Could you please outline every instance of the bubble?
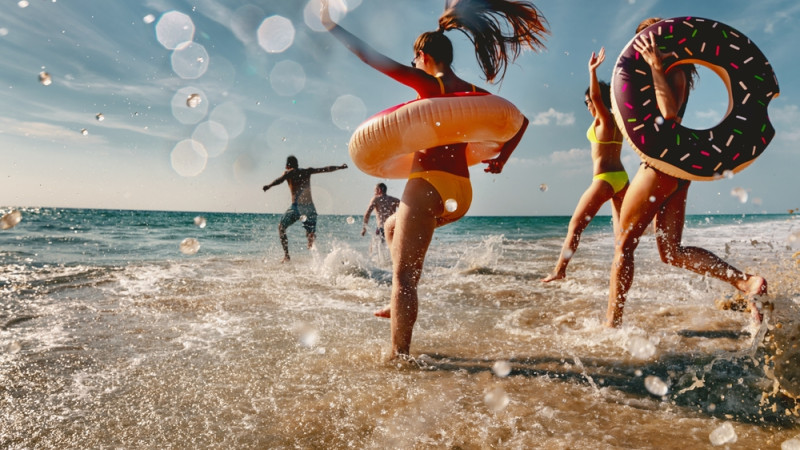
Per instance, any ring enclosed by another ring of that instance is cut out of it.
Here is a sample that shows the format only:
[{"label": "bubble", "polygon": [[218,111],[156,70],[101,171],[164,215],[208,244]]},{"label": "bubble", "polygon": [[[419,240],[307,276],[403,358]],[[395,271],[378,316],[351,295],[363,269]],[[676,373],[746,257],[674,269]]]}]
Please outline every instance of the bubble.
[{"label": "bubble", "polygon": [[500,387],[497,387],[485,394],[484,401],[488,407],[495,411],[501,411],[510,403],[510,399],[506,392]]},{"label": "bubble", "polygon": [[150,24],[154,22],[155,20],[155,16],[152,14],[147,14],[142,19],[145,24]]},{"label": "bubble", "polygon": [[175,74],[184,79],[196,79],[204,75],[208,68],[208,54],[204,46],[195,42],[191,42],[179,48],[174,50],[171,56],[172,69]]},{"label": "bubble", "polygon": [[96,113],[96,119],[98,122],[102,122],[105,118],[103,114],[102,113],[98,113],[97,115]]},{"label": "bubble", "polygon": [[563,257],[565,260],[569,260],[574,256],[574,252],[568,249],[567,249],[562,252]]},{"label": "bubble", "polygon": [[2,36],[3,37],[8,35],[9,34],[9,30],[8,29],[4,27],[0,27],[0,36]]},{"label": "bubble", "polygon": [[52,80],[51,75],[47,72],[45,71],[41,71],[38,75],[38,79],[41,84],[45,86],[48,86],[52,84]]},{"label": "bubble", "polygon": [[496,361],[493,365],[492,370],[494,374],[500,377],[505,377],[509,375],[512,369],[511,364],[507,361]]},{"label": "bubble", "polygon": [[719,446],[727,444],[735,443],[737,440],[737,435],[732,425],[728,421],[711,432],[709,436],[710,442],[715,446]]},{"label": "bubble", "polygon": [[186,99],[186,103],[187,107],[191,108],[195,108],[202,102],[202,98],[199,94],[195,93],[191,93]]},{"label": "bubble", "polygon": [[637,336],[633,336],[628,340],[627,349],[630,354],[636,358],[641,359],[647,359],[653,356],[656,352],[656,347],[648,339]]},{"label": "bubble", "polygon": [[542,192],[546,192],[548,189],[548,185],[543,183],[541,185],[540,183],[539,190]]},{"label": "bubble", "polygon": [[244,113],[240,107],[234,102],[226,102],[214,108],[210,115],[211,120],[224,126],[228,134],[229,139],[233,139],[239,136],[244,130],[247,121]]},{"label": "bubble", "polygon": [[278,15],[274,15],[265,19],[258,28],[257,33],[259,45],[268,53],[281,53],[290,47],[294,41],[295,33],[294,27],[289,19]]},{"label": "bubble", "polygon": [[227,131],[223,125],[213,121],[206,121],[198,125],[195,129],[192,135],[192,139],[203,145],[209,157],[215,157],[221,155],[227,148],[229,140]]},{"label": "bubble", "polygon": [[800,450],[800,437],[794,437],[796,438],[789,439],[781,443],[781,450]]},{"label": "bubble", "polygon": [[206,150],[200,143],[191,139],[186,139],[177,143],[173,149],[170,156],[172,167],[179,175],[187,177],[196,176],[203,172],[206,166],[208,157]]},{"label": "bubble", "polygon": [[645,386],[648,391],[652,394],[656,396],[661,397],[667,394],[669,389],[666,383],[656,376],[647,376],[644,381]]},{"label": "bubble", "polygon": [[87,129],[86,128],[82,128],[80,132],[83,136],[87,136],[89,134]]},{"label": "bubble", "polygon": [[[321,24],[320,14],[321,4],[319,0],[311,0],[306,5],[303,12],[306,25],[313,30],[319,32],[325,32],[326,28]],[[348,3],[357,3],[353,1],[344,2],[343,0],[329,0],[329,9],[331,17],[335,23],[339,23],[346,13],[348,9]],[[360,4],[360,0],[355,1]]]},{"label": "bubble", "polygon": [[651,196],[648,198],[649,202],[654,203],[656,201],[656,197],[655,196]]},{"label": "bubble", "polygon": [[731,195],[738,198],[741,203],[746,203],[748,199],[748,194],[746,190],[742,188],[738,187],[737,188],[733,188],[731,191]]},{"label": "bubble", "polygon": [[664,122],[664,118],[660,116],[659,116],[655,118],[655,123],[659,125],[662,125]]},{"label": "bubble", "polygon": [[282,96],[292,96],[302,91],[305,86],[306,76],[304,69],[299,63],[291,60],[285,60],[277,63],[270,72],[269,78],[272,89],[278,94]]},{"label": "bubble", "polygon": [[3,215],[0,219],[0,229],[5,230],[10,229],[17,225],[22,219],[22,215],[20,211],[16,210],[13,210]]},{"label": "bubble", "polygon": [[198,240],[194,238],[186,238],[181,241],[180,246],[180,250],[182,254],[192,255],[197,253],[200,247],[200,244]]},{"label": "bubble", "polygon": [[8,352],[13,354],[18,352],[21,351],[22,347],[21,343],[17,341],[14,341],[9,344],[8,343],[7,350]]},{"label": "bubble", "polygon": [[163,14],[156,25],[155,29],[157,39],[161,45],[170,50],[173,50],[186,45],[193,40],[195,27],[191,19],[188,15],[175,11],[171,11]]},{"label": "bubble", "polygon": [[358,127],[360,123],[366,119],[367,111],[366,105],[359,97],[351,95],[342,95],[335,100],[331,108],[331,117],[334,124],[340,129],[348,131],[353,130]]},{"label": "bubble", "polygon": [[200,228],[202,229],[206,227],[207,223],[206,219],[202,216],[196,216],[193,220],[194,224]]},{"label": "bubble", "polygon": [[177,120],[183,124],[195,124],[201,121],[208,113],[208,102],[199,101],[194,107],[189,107],[189,100],[191,96],[195,95],[202,99],[207,97],[204,92],[194,87],[189,86],[178,90],[172,98],[171,103],[172,114]]},{"label": "bubble", "polygon": [[352,225],[355,221],[355,220],[352,216],[348,216],[346,220],[347,224],[348,224]]},{"label": "bubble", "polygon": [[299,218],[300,221],[304,223],[305,222],[307,221],[307,216],[305,215],[301,215]]},{"label": "bubble", "polygon": [[449,212],[455,212],[458,208],[458,204],[456,200],[451,198],[452,199],[447,199],[444,203],[445,210]]}]

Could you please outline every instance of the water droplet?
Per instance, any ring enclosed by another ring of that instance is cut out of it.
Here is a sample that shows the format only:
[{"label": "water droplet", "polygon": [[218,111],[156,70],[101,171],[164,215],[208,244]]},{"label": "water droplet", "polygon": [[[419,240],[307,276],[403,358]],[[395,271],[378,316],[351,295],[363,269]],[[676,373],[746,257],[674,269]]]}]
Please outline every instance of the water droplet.
[{"label": "water droplet", "polygon": [[722,176],[727,179],[732,179],[734,176],[735,175],[733,171],[729,170],[725,170],[724,172],[723,170]]},{"label": "water droplet", "polygon": [[452,199],[447,199],[444,204],[445,210],[449,212],[455,212],[458,208],[458,204],[456,200],[451,198]]},{"label": "water droplet", "polygon": [[187,97],[186,101],[186,105],[191,108],[195,108],[196,107],[202,102],[202,98],[199,94],[195,93],[192,93]]},{"label": "water droplet", "polygon": [[191,255],[197,253],[200,247],[200,244],[198,240],[194,238],[186,238],[180,242],[180,251],[184,254]]},{"label": "water droplet", "polygon": [[346,220],[347,223],[352,225],[355,221],[355,220],[352,216],[348,216]]},{"label": "water droplet", "polygon": [[83,128],[82,130],[81,128],[81,133],[83,136],[87,136],[89,134],[87,129]]},{"label": "water droplet", "polygon": [[202,228],[201,229],[206,227],[207,223],[206,219],[202,216],[196,216],[194,219],[194,224],[200,228]]},{"label": "water droplet", "polygon": [[636,358],[641,359],[647,359],[653,356],[656,352],[656,347],[646,338],[637,336],[633,336],[628,340],[627,349],[630,354]]},{"label": "water droplet", "polygon": [[542,183],[541,185],[540,183],[539,189],[541,192],[545,192],[549,189],[547,184]]},{"label": "water droplet", "polygon": [[493,365],[492,370],[497,376],[501,377],[505,377],[509,375],[512,369],[511,364],[507,361],[496,361]]},{"label": "water droplet", "polygon": [[48,72],[44,71],[43,71],[39,73],[38,78],[40,83],[45,86],[48,86],[52,84],[52,80],[51,76]]},{"label": "water droplet", "polygon": [[441,122],[437,122],[439,121],[435,122],[435,124],[437,127],[441,126]]},{"label": "water droplet", "polygon": [[659,116],[655,118],[655,123],[659,125],[662,125],[664,122],[664,118],[660,116]]},{"label": "water droplet", "polygon": [[796,437],[787,440],[781,443],[781,450],[800,450],[800,437]]},{"label": "water droplet", "polygon": [[318,344],[319,340],[319,331],[313,327],[307,324],[301,324],[296,327],[296,331],[299,332],[299,342],[304,346],[310,348],[314,347]]},{"label": "water droplet", "polygon": [[193,22],[188,15],[175,11],[170,11],[162,15],[155,27],[157,39],[161,45],[170,50],[174,50],[185,46],[193,40],[195,29]]},{"label": "water droplet", "polygon": [[651,376],[646,377],[644,381],[645,386],[648,391],[652,394],[656,396],[661,397],[667,394],[669,389],[666,383],[656,376]]},{"label": "water droplet", "polygon": [[737,441],[737,435],[731,423],[726,422],[711,432],[709,436],[710,442],[715,446],[719,446],[727,444],[734,443]]},{"label": "water droplet", "polygon": [[98,113],[96,116],[96,120],[99,122],[103,121],[104,119],[104,115],[102,113]]},{"label": "water droplet", "polygon": [[488,407],[495,411],[500,411],[504,409],[509,403],[510,399],[506,392],[500,387],[497,387],[485,394],[484,401]]},{"label": "water droplet", "polygon": [[305,215],[301,215],[299,219],[302,222],[306,222],[307,218],[307,216]]},{"label": "water droplet", "polygon": [[257,33],[258,43],[263,49],[269,53],[280,53],[286,50],[292,45],[295,35],[295,29],[291,21],[284,17],[278,15],[274,15],[265,19],[258,28]]},{"label": "water droplet", "polygon": [[654,203],[656,201],[656,197],[655,196],[651,196],[647,199],[652,203]]},{"label": "water droplet", "polygon": [[0,229],[5,230],[12,228],[18,224],[22,220],[22,215],[20,211],[16,210],[13,210],[3,215],[0,219]]},{"label": "water droplet", "polygon": [[17,3],[20,8],[25,8],[29,6],[29,2],[26,0],[21,0]]},{"label": "water droplet", "polygon": [[746,203],[748,199],[748,195],[747,191],[743,188],[737,187],[738,188],[733,188],[731,191],[731,195],[738,198],[741,203]]},{"label": "water droplet", "polygon": [[149,14],[145,16],[142,19],[145,24],[150,24],[154,22],[155,21],[155,17],[153,14]]}]

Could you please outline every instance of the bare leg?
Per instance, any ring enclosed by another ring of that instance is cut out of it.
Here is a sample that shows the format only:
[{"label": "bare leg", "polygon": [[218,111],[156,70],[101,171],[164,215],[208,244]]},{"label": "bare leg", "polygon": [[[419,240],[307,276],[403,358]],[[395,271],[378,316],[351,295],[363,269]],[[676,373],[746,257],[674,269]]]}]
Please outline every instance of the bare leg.
[{"label": "bare leg", "polygon": [[284,253],[284,258],[282,262],[290,261],[290,258],[288,248],[288,238],[286,234],[286,230],[282,222],[278,227],[279,237]]},{"label": "bare leg", "polygon": [[[396,221],[396,214],[393,214],[385,221],[384,226],[385,235],[390,253],[391,257],[391,252],[395,229]],[[382,318],[391,318],[391,305],[388,305],[383,308],[372,313],[377,317]]]},{"label": "bare leg", "polygon": [[548,282],[565,278],[567,265],[577,249],[580,241],[581,234],[589,224],[596,214],[600,207],[614,195],[613,189],[607,182],[600,180],[594,180],[581,197],[578,203],[570,221],[567,234],[558,260],[555,268],[553,272],[541,281]]},{"label": "bare leg", "polygon": [[[685,219],[685,208],[688,185],[678,191],[663,204],[656,217],[656,226],[658,231],[656,237],[659,253],[663,262],[671,265],[689,270],[702,275],[707,275],[726,282],[751,297],[767,294],[767,284],[764,278],[744,273],[729,264],[708,250],[698,247],[682,245],[682,235]],[[761,322],[761,316],[755,304],[755,299],[751,298],[751,310],[756,321]]]},{"label": "bare leg", "polygon": [[391,356],[395,357],[402,354],[409,354],[413,328],[417,317],[418,307],[417,287],[421,274],[426,253],[436,227],[436,218],[443,210],[443,203],[438,194],[427,181],[417,178],[409,180],[406,186],[401,203],[396,214],[392,236],[391,254],[393,259],[393,275],[391,305]]},{"label": "bare leg", "polygon": [[634,276],[634,252],[643,233],[658,211],[660,206],[677,189],[678,183],[677,179],[670,177],[645,166],[641,166],[628,188],[621,206],[619,222],[619,234],[616,239],[614,257],[611,270],[608,305],[605,326],[616,327],[622,324],[623,311],[628,292],[632,284]]},{"label": "bare leg", "polygon": [[308,249],[312,249],[315,241],[315,233],[313,232],[307,232],[308,248]]}]

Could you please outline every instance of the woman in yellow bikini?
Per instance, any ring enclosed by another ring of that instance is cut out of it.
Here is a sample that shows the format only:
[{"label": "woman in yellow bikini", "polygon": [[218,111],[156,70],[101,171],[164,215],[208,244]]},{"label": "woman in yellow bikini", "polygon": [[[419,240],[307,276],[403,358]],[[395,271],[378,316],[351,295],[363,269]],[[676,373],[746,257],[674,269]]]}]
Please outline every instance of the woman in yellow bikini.
[{"label": "woman in yellow bikini", "polygon": [[[321,20],[324,26],[351,51],[368,65],[415,90],[420,98],[436,97],[451,93],[472,91],[487,92],[457,77],[451,67],[453,56],[452,42],[444,35],[447,30],[458,29],[466,33],[473,42],[480,67],[489,82],[503,77],[507,64],[518,56],[524,46],[535,50],[543,46],[540,37],[548,32],[543,18],[536,7],[528,1],[496,0],[466,0],[448,1],[436,31],[422,33],[413,45],[414,57],[410,67],[385,56],[332,21],[328,8],[328,0],[322,0]],[[455,143],[416,152],[412,169],[397,212],[386,221],[385,228],[393,263],[392,293],[389,311],[375,313],[391,317],[391,356],[408,355],[418,310],[417,287],[421,275],[424,259],[435,228],[457,220],[466,214],[471,202],[472,194],[464,143]],[[528,124],[526,118],[519,132],[501,148],[498,157],[483,161],[487,166],[484,172],[499,173],[518,144]],[[502,34],[506,22],[512,34]]]},{"label": "woman in yellow bikini", "polygon": [[605,202],[612,199],[612,218],[615,237],[619,232],[619,213],[628,184],[628,176],[620,159],[623,137],[609,109],[611,104],[610,88],[607,83],[598,81],[596,70],[604,60],[604,47],[597,54],[593,52],[588,64],[590,79],[590,85],[586,92],[585,103],[594,120],[587,131],[587,138],[591,144],[591,154],[593,162],[593,181],[581,197],[569,223],[568,232],[563,245],[559,259],[553,272],[541,281],[548,282],[565,278],[567,265],[577,249],[582,233]]}]

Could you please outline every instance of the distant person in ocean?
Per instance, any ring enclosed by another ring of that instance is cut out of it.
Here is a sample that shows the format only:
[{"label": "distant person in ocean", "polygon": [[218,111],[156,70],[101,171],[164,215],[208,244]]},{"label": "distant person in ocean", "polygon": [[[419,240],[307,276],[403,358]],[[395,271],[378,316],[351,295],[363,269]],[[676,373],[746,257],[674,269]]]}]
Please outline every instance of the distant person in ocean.
[{"label": "distant person in ocean", "polygon": [[565,278],[567,266],[577,250],[582,233],[595,216],[602,205],[612,199],[612,219],[615,237],[619,232],[619,213],[625,193],[629,185],[628,176],[620,159],[623,137],[610,110],[611,106],[610,85],[597,79],[596,70],[604,60],[605,52],[602,47],[597,55],[593,52],[588,63],[590,82],[585,94],[584,102],[594,119],[587,131],[587,138],[591,144],[591,155],[593,163],[593,181],[583,194],[578,203],[570,221],[566,238],[556,265],[552,273],[541,281],[548,282]]},{"label": "distant person in ocean", "polygon": [[[458,77],[452,69],[453,53],[452,41],[444,34],[449,30],[461,30],[471,39],[482,71],[489,82],[503,78],[507,64],[514,61],[524,46],[535,50],[544,46],[539,38],[548,32],[543,18],[536,7],[528,1],[495,0],[491,2],[480,0],[447,1],[444,13],[438,19],[439,29],[420,34],[413,46],[412,65],[402,64],[382,54],[365,42],[340,26],[331,19],[328,0],[322,0],[321,22],[330,33],[369,66],[416,91],[418,98],[431,98],[459,92],[488,92]],[[417,290],[426,254],[436,228],[458,220],[466,214],[472,199],[472,187],[470,181],[465,142],[419,150],[414,154],[413,163],[398,210],[385,224],[393,265],[393,273],[390,314],[391,318],[391,358],[409,354],[413,328],[417,318],[418,308]],[[522,137],[529,120],[525,120],[515,136],[503,144],[497,157],[483,161],[487,166],[484,171],[499,174]],[[446,199],[456,199],[455,208],[445,208]]]},{"label": "distant person in ocean", "polygon": [[289,261],[288,240],[286,233],[286,229],[298,220],[301,220],[306,231],[309,250],[313,247],[315,237],[317,214],[312,198],[310,182],[310,176],[313,174],[329,172],[347,168],[346,164],[339,166],[330,166],[319,168],[298,168],[298,159],[294,156],[288,156],[286,163],[286,169],[282,175],[267,185],[263,186],[263,192],[286,181],[290,189],[292,203],[281,218],[278,228],[279,236],[284,253],[283,263]]},{"label": "distant person in ocean", "polygon": [[[643,162],[640,166],[626,193],[620,212],[620,233],[616,240],[615,253],[611,269],[609,298],[605,326],[617,327],[622,324],[623,308],[634,277],[634,252],[645,229],[655,218],[656,240],[659,253],[663,262],[727,282],[747,295],[753,320],[760,323],[762,319],[758,297],[767,294],[767,281],[762,277],[743,273],[707,250],[697,247],[682,246],[682,242],[687,196],[690,181],[668,175]],[[654,35],[650,32],[649,36],[641,36],[632,45],[650,67],[658,106],[663,118],[681,121],[696,71],[692,64],[681,64],[666,73],[662,63],[663,55],[656,44]],[[636,34],[662,19],[657,18],[649,18],[639,24]]]},{"label": "distant person in ocean", "polygon": [[363,219],[363,226],[361,232],[361,236],[365,235],[371,214],[374,210],[376,217],[376,234],[381,238],[381,242],[385,242],[385,234],[384,225],[386,221],[397,209],[400,203],[399,199],[395,197],[387,195],[387,187],[385,183],[378,183],[375,188],[374,195],[371,200]]}]

